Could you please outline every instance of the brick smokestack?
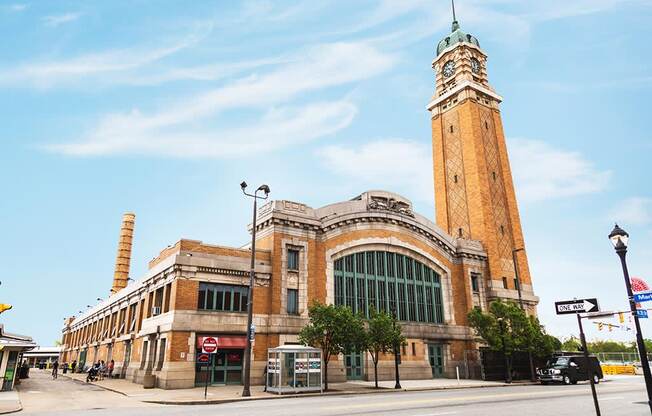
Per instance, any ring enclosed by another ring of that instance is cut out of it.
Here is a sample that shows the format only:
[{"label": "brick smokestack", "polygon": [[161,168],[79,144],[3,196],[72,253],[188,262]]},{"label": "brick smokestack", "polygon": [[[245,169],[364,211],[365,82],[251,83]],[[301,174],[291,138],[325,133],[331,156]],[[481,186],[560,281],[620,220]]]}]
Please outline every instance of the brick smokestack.
[{"label": "brick smokestack", "polygon": [[111,289],[111,294],[115,293],[127,286],[129,276],[131,255],[133,235],[135,222],[135,214],[131,213],[126,213],[123,216],[119,240],[112,288]]}]

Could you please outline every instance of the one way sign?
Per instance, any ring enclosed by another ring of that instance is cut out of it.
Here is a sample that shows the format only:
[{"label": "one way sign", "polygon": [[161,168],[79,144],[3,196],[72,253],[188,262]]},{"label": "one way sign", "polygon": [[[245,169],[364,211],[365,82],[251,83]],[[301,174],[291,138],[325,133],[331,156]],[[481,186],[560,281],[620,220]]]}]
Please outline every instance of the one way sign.
[{"label": "one way sign", "polygon": [[599,311],[598,302],[596,298],[592,298],[588,299],[581,299],[575,300],[561,301],[555,302],[556,312],[558,315],[565,314],[575,314],[580,313],[595,312]]}]

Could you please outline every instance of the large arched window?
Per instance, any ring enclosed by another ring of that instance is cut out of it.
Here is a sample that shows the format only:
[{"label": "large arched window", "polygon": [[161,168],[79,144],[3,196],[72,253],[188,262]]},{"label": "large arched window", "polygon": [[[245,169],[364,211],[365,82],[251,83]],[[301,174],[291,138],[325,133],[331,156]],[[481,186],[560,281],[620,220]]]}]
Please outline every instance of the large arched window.
[{"label": "large arched window", "polygon": [[335,305],[347,305],[356,313],[361,312],[368,318],[370,307],[390,312],[395,310],[400,321],[443,323],[442,294],[440,276],[434,270],[411,258],[400,254],[380,251],[369,251],[348,255],[335,261]]}]

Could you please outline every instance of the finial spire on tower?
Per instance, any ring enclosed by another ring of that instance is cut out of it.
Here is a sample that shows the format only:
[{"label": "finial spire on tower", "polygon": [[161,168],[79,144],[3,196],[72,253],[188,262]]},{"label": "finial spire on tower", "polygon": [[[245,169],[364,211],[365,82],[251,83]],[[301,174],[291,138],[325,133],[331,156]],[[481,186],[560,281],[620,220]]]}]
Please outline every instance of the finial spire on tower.
[{"label": "finial spire on tower", "polygon": [[458,29],[459,29],[459,24],[457,21],[456,17],[454,0],[451,0],[452,10],[453,19],[452,26],[452,32],[453,32]]}]

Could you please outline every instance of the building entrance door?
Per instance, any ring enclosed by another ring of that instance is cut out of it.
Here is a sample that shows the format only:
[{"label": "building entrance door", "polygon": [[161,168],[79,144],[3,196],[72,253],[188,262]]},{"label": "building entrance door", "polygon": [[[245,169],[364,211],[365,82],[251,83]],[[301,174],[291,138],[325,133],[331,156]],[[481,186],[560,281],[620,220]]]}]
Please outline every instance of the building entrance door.
[{"label": "building entrance door", "polygon": [[244,350],[240,349],[228,349],[226,350],[219,350],[214,354],[212,354],[212,360],[211,384],[242,384],[242,365],[244,354]]},{"label": "building entrance door", "polygon": [[442,345],[438,344],[428,344],[428,357],[430,365],[432,370],[432,374],[433,378],[441,378],[443,375],[443,349]]},{"label": "building entrance door", "polygon": [[346,371],[347,380],[362,380],[364,375],[364,370],[363,366],[364,364],[364,353],[352,353],[344,356]]}]

